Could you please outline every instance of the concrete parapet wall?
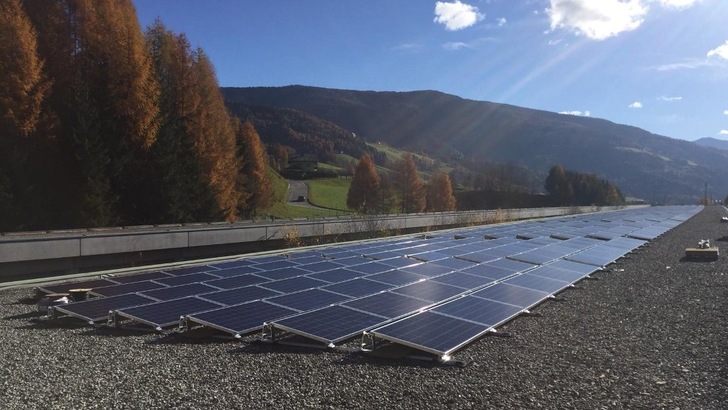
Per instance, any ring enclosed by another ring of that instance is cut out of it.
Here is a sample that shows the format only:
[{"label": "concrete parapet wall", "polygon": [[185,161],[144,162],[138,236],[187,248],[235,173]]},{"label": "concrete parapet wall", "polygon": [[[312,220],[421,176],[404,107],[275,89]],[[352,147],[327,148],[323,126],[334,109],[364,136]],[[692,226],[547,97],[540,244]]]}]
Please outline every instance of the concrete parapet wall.
[{"label": "concrete parapet wall", "polygon": [[[105,259],[112,266],[148,263],[170,258],[180,260],[205,254],[242,253],[243,249],[250,251],[252,245],[294,237],[302,238],[387,230],[400,231],[436,227],[479,224],[559,216],[571,214],[614,210],[618,208],[569,207],[565,208],[544,208],[391,215],[363,216],[359,217],[290,220],[259,223],[250,222],[115,228],[104,229],[17,233],[0,235],[0,281],[7,275],[17,276],[42,270],[67,273],[90,268],[103,269]],[[93,263],[79,263],[80,260],[92,260]]]}]

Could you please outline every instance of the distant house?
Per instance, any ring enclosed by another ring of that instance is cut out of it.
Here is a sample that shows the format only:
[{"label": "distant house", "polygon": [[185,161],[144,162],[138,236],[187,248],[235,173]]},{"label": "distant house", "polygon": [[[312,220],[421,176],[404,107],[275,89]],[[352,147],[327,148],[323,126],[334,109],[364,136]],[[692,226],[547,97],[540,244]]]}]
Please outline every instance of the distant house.
[{"label": "distant house", "polygon": [[287,172],[301,173],[316,172],[318,169],[318,161],[316,157],[307,155],[301,155],[293,158],[289,158],[288,163],[289,165],[286,170]]}]

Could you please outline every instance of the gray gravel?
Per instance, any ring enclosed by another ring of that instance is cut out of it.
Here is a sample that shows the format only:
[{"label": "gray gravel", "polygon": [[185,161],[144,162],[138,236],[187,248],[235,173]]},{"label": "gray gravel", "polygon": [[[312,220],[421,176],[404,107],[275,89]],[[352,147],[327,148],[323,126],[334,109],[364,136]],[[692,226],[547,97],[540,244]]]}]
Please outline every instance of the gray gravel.
[{"label": "gray gravel", "polygon": [[602,273],[561,294],[567,300],[547,302],[534,310],[542,317],[520,317],[502,328],[513,337],[485,337],[456,354],[465,366],[442,366],[418,361],[375,358],[353,353],[334,352],[208,339],[188,339],[84,326],[77,320],[63,320],[50,323],[39,320],[31,288],[0,291],[0,409],[117,408],[121,409],[200,408],[368,408],[621,409],[728,409],[728,373],[726,355],[728,344],[728,269],[725,255],[715,262],[681,262],[685,247],[695,245],[699,239],[710,239],[722,249],[728,242],[719,239],[728,234],[728,226],[718,223],[725,210],[721,207],[709,207],[695,217]]}]

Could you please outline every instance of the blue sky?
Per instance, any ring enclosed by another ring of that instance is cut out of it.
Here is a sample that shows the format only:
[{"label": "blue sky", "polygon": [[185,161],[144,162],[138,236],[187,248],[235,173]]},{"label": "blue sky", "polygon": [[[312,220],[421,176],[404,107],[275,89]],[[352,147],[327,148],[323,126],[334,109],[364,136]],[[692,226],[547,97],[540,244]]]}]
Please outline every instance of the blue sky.
[{"label": "blue sky", "polygon": [[193,46],[203,48],[213,62],[221,86],[281,86],[295,84],[342,89],[388,91],[436,90],[474,100],[498,102],[561,113],[602,118],[639,127],[661,135],[690,140],[709,136],[728,140],[728,0],[480,0],[454,1],[404,0],[307,0],[133,0],[143,28],[159,17],[170,30],[186,34]]}]

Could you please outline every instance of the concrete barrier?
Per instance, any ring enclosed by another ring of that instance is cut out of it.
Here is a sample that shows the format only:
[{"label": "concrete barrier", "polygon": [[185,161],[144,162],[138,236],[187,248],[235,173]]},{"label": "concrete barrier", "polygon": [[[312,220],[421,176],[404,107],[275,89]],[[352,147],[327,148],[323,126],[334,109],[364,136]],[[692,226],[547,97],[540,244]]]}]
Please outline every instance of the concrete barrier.
[{"label": "concrete barrier", "polygon": [[166,261],[176,261],[209,256],[231,255],[259,250],[270,249],[276,241],[280,242],[287,238],[305,238],[388,230],[398,232],[430,228],[473,225],[497,222],[560,216],[577,213],[587,213],[620,209],[624,208],[569,207],[565,208],[544,208],[496,210],[325,218],[313,220],[306,219],[268,222],[249,222],[129,227],[117,228],[0,234],[0,280],[47,273],[64,274],[115,267],[135,266]]}]

